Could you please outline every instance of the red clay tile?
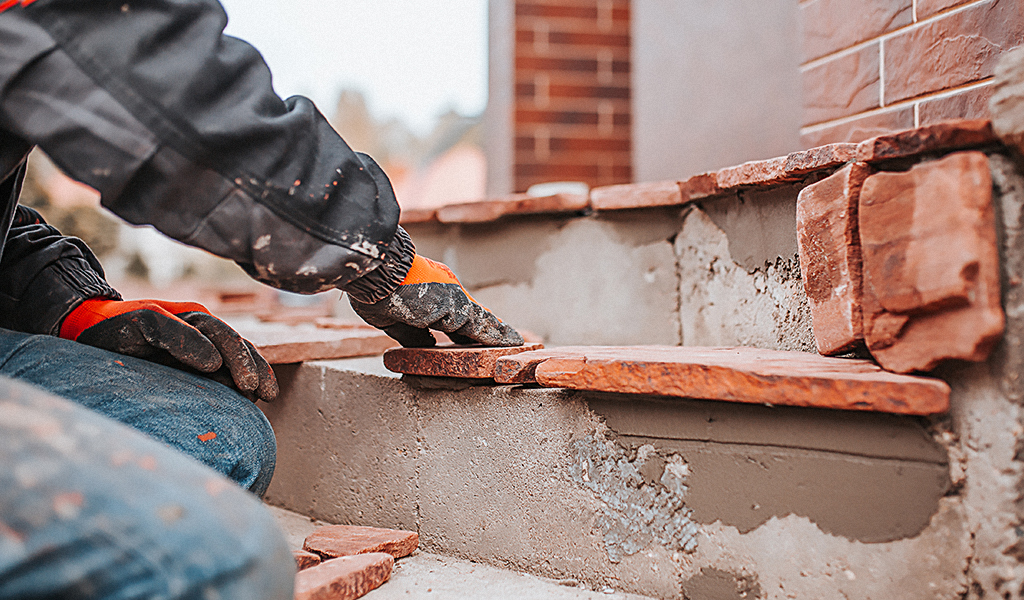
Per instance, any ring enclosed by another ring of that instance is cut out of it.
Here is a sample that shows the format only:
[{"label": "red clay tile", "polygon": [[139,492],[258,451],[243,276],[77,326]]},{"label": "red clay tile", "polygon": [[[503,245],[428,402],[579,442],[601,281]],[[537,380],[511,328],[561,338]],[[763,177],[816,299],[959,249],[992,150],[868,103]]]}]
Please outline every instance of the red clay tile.
[{"label": "red clay tile", "polygon": [[671,396],[721,401],[870,411],[922,415],[948,411],[950,387],[939,379],[889,373],[867,360],[831,358],[808,353],[744,348],[637,346],[633,347],[568,347],[515,355],[499,359],[496,380],[503,383],[528,382],[532,379],[541,385],[581,390]]},{"label": "red clay tile", "polygon": [[807,130],[801,133],[801,144],[807,147],[820,146],[824,144],[843,142],[859,142],[879,135],[911,129],[915,126],[914,106],[904,106],[898,108],[872,112],[860,117],[845,121]]},{"label": "red clay tile", "polygon": [[489,347],[449,345],[432,348],[394,348],[384,353],[384,365],[391,371],[410,375],[484,379],[493,378],[496,360],[503,356],[542,349],[544,344],[533,343],[515,347]]},{"label": "red clay tile", "polygon": [[368,326],[362,326],[345,329],[332,329],[317,327],[311,323],[303,325],[290,325],[279,323],[237,323],[236,328],[240,335],[251,342],[270,364],[284,364],[315,360],[378,355],[398,344],[381,331]]},{"label": "red clay tile", "polygon": [[507,215],[573,212],[585,209],[590,205],[588,195],[574,194],[557,194],[550,196],[536,197],[525,194],[519,194],[506,198],[450,205],[437,209],[437,219],[443,223],[466,223],[489,222]]},{"label": "red clay tile", "polygon": [[305,538],[303,549],[321,556],[327,559],[360,554],[383,552],[389,554],[397,559],[409,555],[417,549],[419,536],[416,532],[371,527],[340,525],[328,525],[319,528]]},{"label": "red clay tile", "polygon": [[785,175],[797,176],[843,165],[855,159],[857,145],[853,143],[834,143],[788,154],[784,168]]},{"label": "red clay tile", "polygon": [[874,42],[856,51],[831,58],[803,72],[801,77],[803,93],[803,125],[809,125],[855,115],[879,106],[880,67],[878,42]]},{"label": "red clay tile", "polygon": [[297,570],[301,571],[319,564],[323,561],[320,556],[313,553],[300,550],[293,550],[293,555],[297,566]]},{"label": "red clay tile", "polygon": [[599,187],[591,190],[590,203],[595,210],[608,210],[663,206],[679,205],[683,203],[683,198],[678,183],[674,181],[662,181]]},{"label": "red clay tile", "polygon": [[822,355],[834,355],[850,351],[863,342],[861,306],[861,256],[857,214],[861,185],[873,171],[866,163],[853,163],[827,178],[804,188],[799,195],[797,203],[797,233],[803,284],[810,305],[817,348]]},{"label": "red clay tile", "polygon": [[917,27],[908,28],[885,41],[885,105],[981,80],[992,75],[997,61],[1002,54],[1024,42],[1024,0],[987,0],[929,21]]},{"label": "red clay tile", "polygon": [[399,220],[400,224],[411,224],[437,221],[437,209],[413,208],[402,208]]},{"label": "red clay tile", "polygon": [[855,2],[848,0],[818,0],[800,4],[800,18],[803,28],[803,61],[812,60],[843,49],[912,23],[912,0],[862,0]]},{"label": "red clay tile", "polygon": [[770,159],[746,162],[740,165],[721,169],[716,174],[717,185],[722,190],[726,190],[744,186],[758,186],[771,185],[796,180],[797,178],[787,175],[785,171],[787,157],[779,157]]},{"label": "red clay tile", "polygon": [[333,559],[296,573],[294,600],[354,600],[377,588],[389,579],[394,565],[394,559],[391,555],[382,553],[373,553]]},{"label": "red clay tile", "polygon": [[1005,321],[1000,302],[999,263],[992,198],[992,186],[987,157],[979,152],[960,152],[935,161],[919,164],[907,172],[879,173],[868,178],[862,188],[859,213],[863,260],[863,312],[865,336],[870,351],[882,367],[895,372],[928,371],[947,359],[984,361],[1002,333]]},{"label": "red clay tile", "polygon": [[692,176],[683,181],[679,182],[679,187],[683,203],[720,194],[722,191],[717,182],[717,172],[708,172]]},{"label": "red clay tile", "polygon": [[857,150],[857,161],[872,163],[889,159],[909,157],[926,153],[982,146],[998,142],[989,120],[954,120],[876,137],[860,143]]}]

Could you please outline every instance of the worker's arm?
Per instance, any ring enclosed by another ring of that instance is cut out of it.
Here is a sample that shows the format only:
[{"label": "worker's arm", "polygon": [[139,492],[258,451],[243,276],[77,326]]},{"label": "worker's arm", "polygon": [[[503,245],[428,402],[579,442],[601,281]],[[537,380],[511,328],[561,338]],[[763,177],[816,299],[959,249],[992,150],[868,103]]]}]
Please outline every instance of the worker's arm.
[{"label": "worker's arm", "polygon": [[[389,180],[370,157],[352,151],[306,97],[279,98],[272,89],[269,70],[257,51],[243,41],[222,34],[227,17],[216,0],[168,0],[164,2],[82,2],[78,0],[37,0],[0,12],[0,36],[6,43],[0,62],[0,127],[42,148],[66,173],[100,191],[103,205],[130,222],[151,224],[171,237],[238,262],[253,278],[278,288],[307,294],[341,287],[359,304],[378,305],[397,294],[412,265],[415,247],[398,226],[399,209]],[[416,314],[391,314],[398,322],[422,322],[439,307],[420,301]],[[484,341],[494,336],[474,336],[482,327],[464,329],[470,338]],[[434,294],[437,303],[449,302],[451,294]],[[485,312],[474,312],[468,320],[486,319]]]},{"label": "worker's arm", "polygon": [[0,127],[43,149],[66,173],[100,191],[102,204],[131,223],[151,225],[173,238],[238,262],[257,280],[301,294],[348,287],[355,280],[380,270],[362,288],[383,296],[397,288],[412,261],[411,248],[394,245],[399,211],[390,183],[371,158],[352,151],[306,97],[280,98],[272,90],[270,72],[258,52],[245,42],[221,34],[227,18],[215,0],[168,0],[164,2],[83,2],[79,0],[38,0],[0,12],[0,38],[5,42],[0,64]]},{"label": "worker's arm", "polygon": [[[236,388],[251,399],[274,400],[279,389],[273,371],[252,345],[197,303],[177,303],[154,300],[126,301],[105,281],[102,268],[89,248],[80,240],[62,235],[32,209],[16,206],[0,263],[0,327],[11,330],[54,335],[104,349],[202,373]],[[0,185],[0,193],[15,192],[20,185],[20,173],[16,172]]]}]

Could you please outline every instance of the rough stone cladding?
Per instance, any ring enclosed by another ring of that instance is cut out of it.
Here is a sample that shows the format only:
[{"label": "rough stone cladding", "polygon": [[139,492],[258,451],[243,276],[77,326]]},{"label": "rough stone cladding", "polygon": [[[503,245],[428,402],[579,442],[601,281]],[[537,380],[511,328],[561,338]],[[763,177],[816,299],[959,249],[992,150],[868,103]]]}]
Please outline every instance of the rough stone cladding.
[{"label": "rough stone cladding", "polygon": [[1024,0],[811,0],[800,3],[802,40],[803,124],[800,137],[805,148],[835,142],[857,142],[888,132],[929,125],[943,120],[988,118],[995,63],[1005,52],[1024,44]]},{"label": "rough stone cladding", "polygon": [[514,189],[521,193],[534,184],[555,181],[581,181],[593,186],[630,182],[632,178],[631,154],[630,21],[630,0],[516,0],[515,8]]}]

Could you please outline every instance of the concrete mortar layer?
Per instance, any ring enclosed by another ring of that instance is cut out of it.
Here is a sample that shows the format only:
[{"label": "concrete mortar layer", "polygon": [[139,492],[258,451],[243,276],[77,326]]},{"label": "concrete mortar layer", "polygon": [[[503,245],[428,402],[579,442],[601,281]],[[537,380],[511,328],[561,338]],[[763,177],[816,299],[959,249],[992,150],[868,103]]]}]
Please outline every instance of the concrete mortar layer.
[{"label": "concrete mortar layer", "polygon": [[[985,444],[1001,446],[1012,463],[1014,418],[1007,420],[1006,401],[978,394],[985,381],[959,388],[956,396],[980,450],[949,463],[946,449],[936,444],[923,421],[913,418],[632,397],[519,387],[472,387],[459,390],[419,389],[396,379],[368,374],[365,360],[316,362],[280,369],[283,396],[266,410],[279,436],[279,465],[267,500],[324,521],[417,529],[423,549],[558,579],[575,578],[592,586],[667,598],[700,598],[734,586],[735,598],[846,597],[956,598],[966,589],[967,562],[982,555],[971,543],[973,535],[1007,545],[1005,521],[1014,521],[1013,510],[989,516],[992,497],[1014,498],[1017,479],[1011,474],[993,474]],[[823,494],[821,500],[845,509],[841,514],[801,514],[800,499],[806,493]],[[976,568],[1001,573],[1009,556],[994,548]],[[984,486],[965,495],[943,495],[953,478],[954,491],[970,490],[963,477],[973,469]],[[910,516],[902,521],[881,515],[894,512]],[[760,471],[778,476],[750,477]],[[828,470],[813,462],[830,461]]]},{"label": "concrete mortar layer", "polygon": [[511,324],[540,335],[548,345],[630,345],[634,344],[705,345],[743,344],[774,349],[814,350],[809,310],[802,288],[796,247],[795,204],[799,186],[784,186],[768,191],[753,190],[700,203],[708,216],[703,220],[692,217],[693,207],[655,208],[604,213],[587,217],[543,216],[512,218],[493,223],[468,225],[408,224],[419,253],[445,262],[455,270],[474,297]]}]

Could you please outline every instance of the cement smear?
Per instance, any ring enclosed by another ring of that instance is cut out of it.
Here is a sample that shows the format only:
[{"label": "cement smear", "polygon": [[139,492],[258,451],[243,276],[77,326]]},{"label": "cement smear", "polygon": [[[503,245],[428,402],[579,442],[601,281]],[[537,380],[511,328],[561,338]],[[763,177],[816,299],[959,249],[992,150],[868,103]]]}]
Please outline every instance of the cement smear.
[{"label": "cement smear", "polygon": [[659,455],[653,446],[645,445],[630,453],[598,432],[572,443],[571,448],[575,461],[569,468],[570,477],[595,494],[601,503],[596,523],[603,533],[605,550],[613,563],[621,562],[624,556],[635,554],[656,541],[670,551],[691,552],[696,548],[698,527],[691,518],[691,511],[685,506],[684,498],[688,489],[686,482],[689,470],[682,458],[675,454]]}]

